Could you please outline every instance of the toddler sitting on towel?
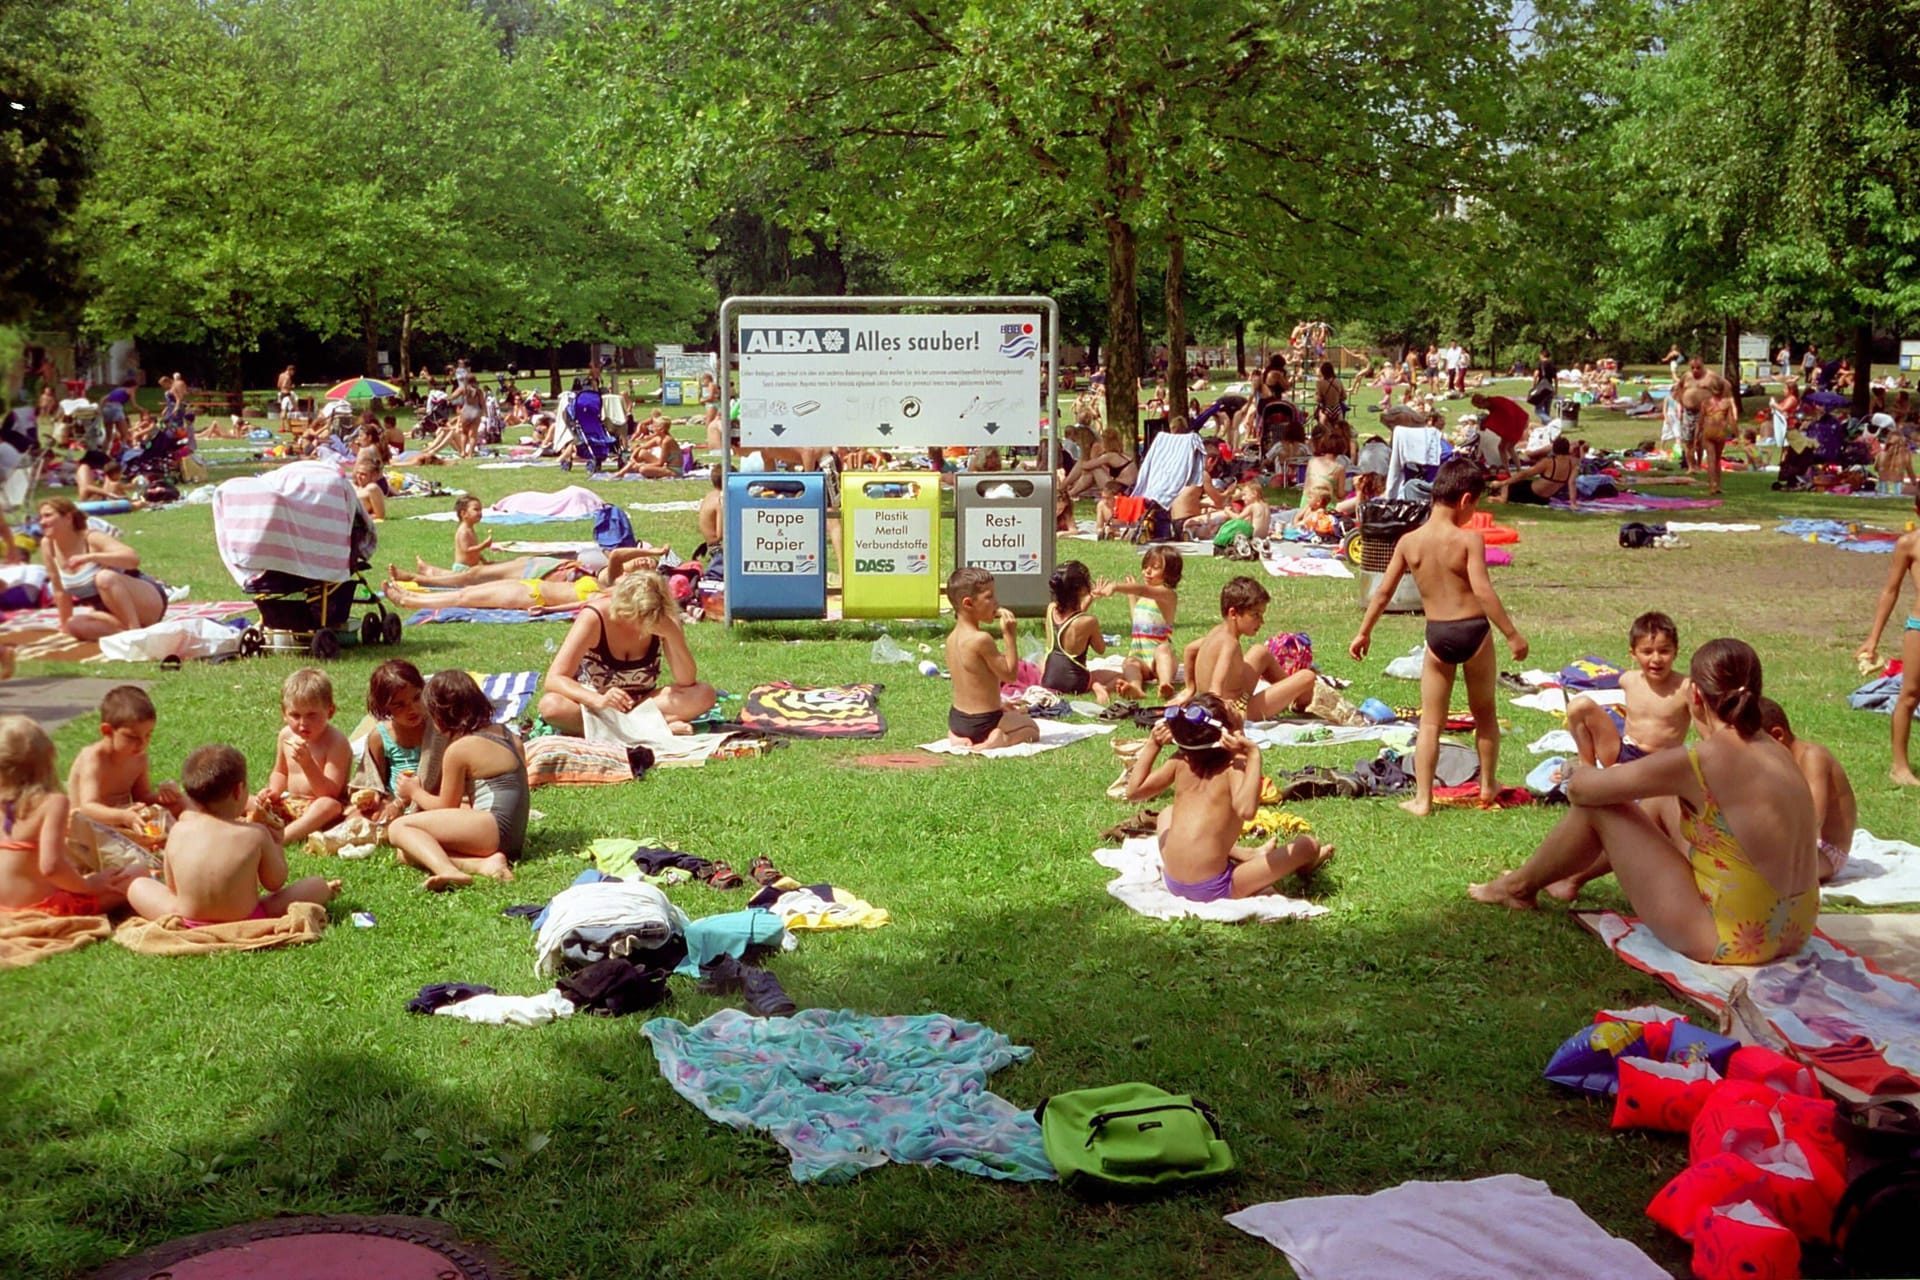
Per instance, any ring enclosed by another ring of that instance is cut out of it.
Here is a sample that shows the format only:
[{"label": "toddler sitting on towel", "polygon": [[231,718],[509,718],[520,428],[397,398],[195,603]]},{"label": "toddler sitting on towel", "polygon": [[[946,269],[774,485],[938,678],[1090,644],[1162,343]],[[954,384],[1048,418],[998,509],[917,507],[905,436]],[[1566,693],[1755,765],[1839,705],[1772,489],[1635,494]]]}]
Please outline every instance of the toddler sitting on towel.
[{"label": "toddler sitting on towel", "polygon": [[144,877],[127,886],[127,901],[138,914],[153,921],[178,914],[187,928],[283,916],[294,902],[328,903],[338,891],[341,881],[310,877],[289,884],[281,830],[269,812],[252,821],[241,820],[250,803],[245,757],[228,745],[206,745],[189,754],[181,770],[184,789],[197,808],[184,814],[169,835],[164,856],[163,881]]},{"label": "toddler sitting on towel", "polygon": [[296,843],[336,823],[344,816],[353,754],[348,737],[330,723],[337,709],[329,676],[316,668],[303,668],[291,674],[283,684],[282,702],[284,726],[277,739],[275,761],[266,787],[254,798],[249,808],[272,812],[287,823],[283,840]]},{"label": "toddler sitting on towel", "polygon": [[45,732],[26,716],[0,716],[0,912],[31,911],[60,916],[97,915],[120,903],[127,883],[142,873],[137,867],[84,874],[66,858],[69,803],[55,776],[55,748]]},{"label": "toddler sitting on towel", "polygon": [[[1129,803],[1150,799],[1173,787],[1175,800],[1159,816],[1157,834],[1166,888],[1176,896],[1198,902],[1247,897],[1267,890],[1291,874],[1310,875],[1333,856],[1334,845],[1321,846],[1311,835],[1297,835],[1282,851],[1274,838],[1253,849],[1237,846],[1244,823],[1258,808],[1262,777],[1260,750],[1240,734],[1241,721],[1218,696],[1203,692],[1184,704],[1168,707],[1151,732],[1151,749],[1137,752],[1126,784]],[[1177,751],[1165,765],[1159,763],[1160,751],[1171,742]]]}]

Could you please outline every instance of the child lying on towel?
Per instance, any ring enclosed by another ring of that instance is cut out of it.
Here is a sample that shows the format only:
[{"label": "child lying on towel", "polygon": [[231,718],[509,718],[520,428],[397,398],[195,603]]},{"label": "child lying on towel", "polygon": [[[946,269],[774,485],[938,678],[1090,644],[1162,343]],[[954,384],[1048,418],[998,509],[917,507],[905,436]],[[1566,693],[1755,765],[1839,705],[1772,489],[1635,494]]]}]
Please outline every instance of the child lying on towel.
[{"label": "child lying on towel", "polygon": [[[1248,897],[1267,890],[1291,874],[1309,875],[1333,857],[1334,845],[1321,846],[1311,835],[1298,835],[1281,851],[1275,838],[1250,849],[1236,845],[1244,823],[1257,811],[1262,779],[1260,750],[1240,734],[1241,721],[1218,696],[1203,692],[1185,704],[1168,707],[1151,732],[1152,749],[1137,753],[1127,781],[1127,801],[1134,803],[1150,799],[1173,787],[1175,800],[1159,816],[1157,831],[1166,888],[1176,896],[1199,902]],[[1165,765],[1159,764],[1159,753],[1171,741],[1177,751]]]},{"label": "child lying on towel", "polygon": [[127,901],[139,915],[153,921],[178,914],[187,928],[282,916],[296,902],[327,903],[339,890],[341,881],[310,877],[289,884],[281,828],[270,812],[263,810],[255,821],[240,820],[250,804],[246,759],[233,747],[217,744],[200,747],[188,755],[182,770],[182,786],[197,808],[184,814],[169,835],[164,856],[164,882],[145,877],[127,886]]}]

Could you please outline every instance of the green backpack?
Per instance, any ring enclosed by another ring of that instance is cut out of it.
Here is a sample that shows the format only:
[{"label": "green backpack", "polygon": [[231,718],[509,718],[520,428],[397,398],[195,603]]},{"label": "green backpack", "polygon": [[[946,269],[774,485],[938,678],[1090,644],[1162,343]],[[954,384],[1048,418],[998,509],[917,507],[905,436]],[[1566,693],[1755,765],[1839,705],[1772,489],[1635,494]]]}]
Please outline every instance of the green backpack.
[{"label": "green backpack", "polygon": [[1034,1114],[1041,1125],[1044,1149],[1064,1185],[1076,1191],[1112,1194],[1127,1189],[1148,1189],[1219,1177],[1233,1169],[1233,1158],[1208,1107],[1188,1096],[1171,1094],[1148,1083],[1128,1083],[1055,1095],[1043,1102]]}]

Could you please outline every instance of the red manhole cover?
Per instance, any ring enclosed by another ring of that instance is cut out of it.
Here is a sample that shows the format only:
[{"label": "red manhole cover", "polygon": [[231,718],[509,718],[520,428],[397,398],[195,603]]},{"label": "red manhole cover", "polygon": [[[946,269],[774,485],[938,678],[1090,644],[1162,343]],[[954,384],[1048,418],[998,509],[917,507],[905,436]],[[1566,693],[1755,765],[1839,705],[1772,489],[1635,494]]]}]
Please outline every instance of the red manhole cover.
[{"label": "red manhole cover", "polygon": [[898,769],[914,769],[938,767],[943,761],[939,756],[923,753],[882,753],[856,756],[851,763],[860,767]]},{"label": "red manhole cover", "polygon": [[307,1217],[259,1222],[175,1241],[97,1272],[93,1280],[255,1280],[258,1276],[280,1280],[358,1280],[376,1276],[384,1280],[504,1280],[508,1274],[496,1260],[450,1236],[443,1225],[432,1220],[398,1217]]}]

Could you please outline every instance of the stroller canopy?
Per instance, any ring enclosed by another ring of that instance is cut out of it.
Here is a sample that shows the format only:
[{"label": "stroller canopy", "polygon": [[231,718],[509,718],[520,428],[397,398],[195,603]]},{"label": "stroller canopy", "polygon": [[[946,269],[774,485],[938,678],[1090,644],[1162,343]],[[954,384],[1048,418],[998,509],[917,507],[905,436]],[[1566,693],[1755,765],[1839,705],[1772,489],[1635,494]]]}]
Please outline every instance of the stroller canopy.
[{"label": "stroller canopy", "polygon": [[243,590],[259,575],[273,571],[324,584],[343,582],[368,564],[378,538],[349,480],[330,465],[300,461],[257,476],[233,478],[220,484],[214,495],[213,510],[217,548],[224,564]]}]

